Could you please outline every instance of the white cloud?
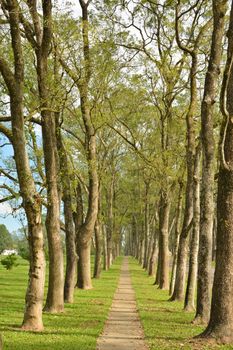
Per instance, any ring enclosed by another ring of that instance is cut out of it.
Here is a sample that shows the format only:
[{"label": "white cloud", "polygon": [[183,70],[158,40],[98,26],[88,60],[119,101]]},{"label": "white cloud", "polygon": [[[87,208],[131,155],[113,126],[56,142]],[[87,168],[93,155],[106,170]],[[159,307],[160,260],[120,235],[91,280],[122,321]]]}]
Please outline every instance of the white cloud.
[{"label": "white cloud", "polygon": [[4,203],[0,203],[0,215],[4,215],[4,216],[12,213],[12,209],[10,205],[8,205],[10,204],[6,202]]}]

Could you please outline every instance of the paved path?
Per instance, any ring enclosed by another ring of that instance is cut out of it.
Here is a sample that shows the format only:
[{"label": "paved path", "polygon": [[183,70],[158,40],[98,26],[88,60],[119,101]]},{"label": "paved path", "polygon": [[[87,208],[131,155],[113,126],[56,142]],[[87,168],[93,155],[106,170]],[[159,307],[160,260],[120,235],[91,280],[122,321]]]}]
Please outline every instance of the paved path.
[{"label": "paved path", "polygon": [[144,340],[144,336],[136,306],[135,295],[134,291],[132,287],[128,264],[128,258],[125,256],[122,267],[119,282],[113,301],[108,319],[105,325],[104,330],[97,342],[97,350],[148,350]]}]

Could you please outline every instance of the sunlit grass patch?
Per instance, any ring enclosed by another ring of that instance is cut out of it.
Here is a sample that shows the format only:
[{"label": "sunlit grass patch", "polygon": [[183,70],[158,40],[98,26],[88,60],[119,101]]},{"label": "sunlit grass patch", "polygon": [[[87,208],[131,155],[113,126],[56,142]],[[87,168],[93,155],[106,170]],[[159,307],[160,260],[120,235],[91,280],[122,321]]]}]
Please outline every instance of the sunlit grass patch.
[{"label": "sunlit grass patch", "polygon": [[38,350],[36,349],[47,350],[53,349],[60,350],[94,350],[96,347],[96,340],[103,328],[112,300],[118,281],[122,259],[119,257],[109,271],[103,271],[100,280],[93,279],[93,289],[85,291],[76,289],[74,304],[66,304],[64,314],[52,315],[45,313],[43,317],[45,330],[41,333],[23,332],[18,329],[22,322],[25,294],[27,285],[28,269],[28,262],[19,258],[19,266],[15,267],[12,271],[7,271],[0,265],[0,332],[4,338],[4,350]]},{"label": "sunlit grass patch", "polygon": [[178,350],[182,349],[186,350],[213,349],[233,349],[233,346],[217,346],[202,344],[191,339],[202,332],[203,328],[197,325],[194,325],[190,322],[194,319],[194,313],[183,311],[183,302],[172,302],[168,301],[169,297],[168,292],[159,290],[158,287],[153,285],[155,279],[147,276],[149,275],[143,270],[135,259],[130,258],[130,268],[132,279],[134,290],[135,288],[138,309],[144,330],[146,340],[151,350]]}]

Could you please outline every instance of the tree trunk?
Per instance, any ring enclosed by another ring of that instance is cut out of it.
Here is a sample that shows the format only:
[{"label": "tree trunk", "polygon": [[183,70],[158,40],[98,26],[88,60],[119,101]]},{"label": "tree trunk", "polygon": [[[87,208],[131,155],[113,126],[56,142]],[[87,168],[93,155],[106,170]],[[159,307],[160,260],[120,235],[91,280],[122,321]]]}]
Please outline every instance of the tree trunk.
[{"label": "tree trunk", "polygon": [[149,268],[152,255],[153,251],[153,244],[154,238],[152,233],[151,231],[149,238],[148,253],[147,262],[146,269],[149,273]]},{"label": "tree trunk", "polygon": [[65,276],[64,295],[64,301],[68,303],[73,303],[74,294],[74,290],[76,282],[77,270],[77,260],[75,240],[75,232],[73,220],[72,200],[71,195],[67,193],[67,197],[66,195],[63,196],[64,208],[65,227],[66,235],[66,272]]},{"label": "tree trunk", "polygon": [[64,301],[68,303],[73,303],[73,297],[76,281],[77,259],[75,239],[75,231],[73,219],[72,198],[72,193],[71,182],[70,178],[71,174],[69,170],[70,166],[67,155],[65,147],[63,141],[60,128],[57,126],[57,143],[59,156],[61,167],[60,175],[61,179],[62,187],[62,197],[64,205],[65,232],[66,240],[66,268],[64,290]]},{"label": "tree trunk", "polygon": [[77,243],[78,243],[78,257],[79,255],[78,264],[78,280],[77,284],[78,288],[86,290],[91,289],[92,289],[91,274],[91,240],[86,241],[86,242],[82,240],[82,237],[87,233],[83,234],[82,232],[82,228],[79,233],[80,237]]},{"label": "tree trunk", "polygon": [[107,268],[108,270],[111,266],[113,261],[113,254],[112,241],[112,237],[108,235],[107,240]]},{"label": "tree trunk", "polygon": [[58,171],[57,156],[56,125],[54,117],[50,113],[42,112],[43,119],[42,130],[44,155],[47,186],[47,206],[46,227],[48,239],[49,255],[49,280],[46,304],[43,310],[53,313],[63,312],[64,308],[64,282],[63,253],[60,232],[60,195],[58,189],[58,184],[57,179]]},{"label": "tree trunk", "polygon": [[156,270],[156,261],[158,253],[157,235],[156,228],[155,230],[154,239],[152,249],[152,251],[149,263],[148,271],[148,275],[151,276],[155,276]]},{"label": "tree trunk", "polygon": [[112,176],[109,188],[107,188],[106,196],[107,208],[107,223],[106,227],[107,241],[107,268],[108,270],[111,266],[113,261],[113,208],[114,188],[114,175],[112,175]]},{"label": "tree trunk", "polygon": [[157,266],[155,280],[154,285],[159,285],[160,278],[161,264],[161,256],[160,241],[160,232],[159,232],[158,253]]},{"label": "tree trunk", "polygon": [[203,151],[202,172],[201,199],[200,237],[198,259],[198,273],[197,296],[197,307],[195,319],[195,323],[205,323],[209,321],[212,277],[212,270],[211,266],[212,258],[212,236],[214,212],[214,181],[215,149],[213,122],[214,124],[214,106],[216,98],[218,76],[220,72],[220,64],[222,52],[222,41],[224,33],[224,19],[227,7],[227,0],[213,0],[214,25],[212,38],[211,51],[209,60],[208,69],[205,80],[204,94],[201,109],[201,130]]},{"label": "tree trunk", "polygon": [[170,202],[167,193],[161,193],[160,201],[159,218],[159,238],[160,260],[160,273],[159,288],[161,289],[168,290],[169,288],[169,250],[168,248],[169,224]]},{"label": "tree trunk", "polygon": [[[43,230],[41,218],[41,206],[40,201],[38,203],[34,202],[25,204],[25,208],[28,224],[28,237],[30,258],[29,263],[30,264],[29,271],[29,278],[25,301],[26,302],[22,328],[26,330],[40,331],[43,330],[42,313],[44,294],[45,270],[44,241],[43,234]],[[36,200],[36,192],[34,188],[34,200]],[[28,181],[27,185],[29,191],[29,181]],[[22,163],[22,157],[21,160]]]},{"label": "tree trunk", "polygon": [[94,272],[93,277],[96,278],[100,278],[101,270],[101,264],[103,248],[103,244],[102,229],[100,221],[100,219],[97,219],[95,226],[95,236],[96,248],[95,257]]},{"label": "tree trunk", "polygon": [[139,263],[142,267],[143,265],[144,259],[145,243],[145,238],[143,234],[143,232],[141,232],[140,245],[140,250]]},{"label": "tree trunk", "polygon": [[148,255],[149,249],[149,230],[150,232],[149,223],[149,184],[150,186],[149,182],[145,182],[145,198],[144,217],[144,232],[143,232],[145,237],[144,242],[145,242],[144,247],[143,269],[147,269],[149,257]]},{"label": "tree trunk", "polygon": [[193,227],[191,241],[190,249],[189,268],[188,279],[186,291],[184,309],[187,311],[191,311],[195,310],[195,297],[196,285],[197,273],[198,255],[199,237],[200,215],[200,178],[199,180],[200,172],[200,146],[197,146],[194,165],[194,173],[193,190],[194,198],[193,211],[194,209],[193,216]]},{"label": "tree trunk", "polygon": [[106,227],[107,226],[103,225],[103,243],[104,257],[103,268],[106,272],[108,270],[107,255],[108,257],[107,252],[107,247],[106,232]]},{"label": "tree trunk", "polygon": [[170,283],[169,294],[172,295],[174,290],[175,281],[177,266],[177,260],[179,243],[180,231],[181,219],[182,209],[183,185],[182,181],[180,181],[180,186],[179,191],[177,208],[176,217],[175,237],[174,248],[173,260],[172,267],[171,279]]}]

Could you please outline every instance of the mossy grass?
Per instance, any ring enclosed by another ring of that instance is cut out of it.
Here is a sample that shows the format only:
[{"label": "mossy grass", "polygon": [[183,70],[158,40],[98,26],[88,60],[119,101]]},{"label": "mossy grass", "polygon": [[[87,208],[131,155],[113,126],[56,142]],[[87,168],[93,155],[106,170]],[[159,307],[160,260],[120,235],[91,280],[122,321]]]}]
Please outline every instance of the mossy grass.
[{"label": "mossy grass", "polygon": [[39,349],[44,350],[78,350],[94,350],[96,347],[96,341],[103,328],[112,300],[115,290],[117,286],[122,258],[117,259],[109,271],[103,271],[100,280],[93,279],[93,289],[85,291],[75,289],[75,300],[74,304],[66,304],[64,314],[51,315],[46,313],[43,316],[45,330],[40,333],[36,333],[21,331],[19,328],[22,322],[24,306],[24,300],[27,283],[28,269],[28,264],[26,260],[19,258],[19,265],[10,271],[5,270],[0,263],[0,332],[3,336],[4,340],[4,350],[35,350]]},{"label": "mossy grass", "polygon": [[227,345],[217,345],[193,339],[193,337],[201,333],[204,328],[200,326],[191,324],[195,313],[183,311],[183,302],[168,302],[169,296],[167,291],[159,290],[158,287],[153,285],[154,281],[154,277],[148,277],[148,274],[142,269],[137,260],[130,258],[129,260],[130,270],[132,278],[133,287],[136,293],[136,297],[137,305],[144,330],[146,340],[149,346],[150,350],[178,350],[182,349],[187,350],[233,349],[233,346]]}]

